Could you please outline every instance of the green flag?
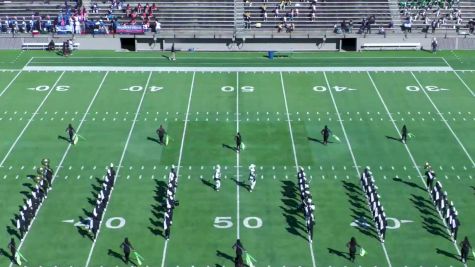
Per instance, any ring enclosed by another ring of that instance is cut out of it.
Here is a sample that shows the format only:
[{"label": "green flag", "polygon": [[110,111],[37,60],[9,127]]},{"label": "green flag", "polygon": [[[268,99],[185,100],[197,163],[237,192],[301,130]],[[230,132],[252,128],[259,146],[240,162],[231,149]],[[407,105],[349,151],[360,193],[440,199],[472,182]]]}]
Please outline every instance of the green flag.
[{"label": "green flag", "polygon": [[169,138],[168,133],[165,138],[165,145],[168,146],[169,142]]},{"label": "green flag", "polygon": [[241,143],[241,146],[243,150],[245,150],[245,146],[246,147],[244,143]]},{"label": "green flag", "polygon": [[247,251],[246,254],[246,262],[249,267],[254,267],[253,263],[254,262],[252,261],[257,262]]},{"label": "green flag", "polygon": [[339,142],[341,142],[340,138],[338,136],[334,135],[332,135],[334,139],[338,141]]},{"label": "green flag", "polygon": [[77,144],[79,139],[78,138],[77,134],[76,133],[73,137],[73,144],[76,145]]},{"label": "green flag", "polygon": [[16,260],[19,265],[23,264],[21,262],[22,258],[25,262],[28,262],[26,258],[18,251],[17,250],[16,256]]},{"label": "green flag", "polygon": [[475,251],[472,251],[473,256],[475,259]]},{"label": "green flag", "polygon": [[141,255],[136,252],[134,252],[134,254],[136,258],[138,265],[142,265],[142,262],[144,259]]},{"label": "green flag", "polygon": [[415,137],[415,135],[411,133],[408,133],[408,137],[411,138]]},{"label": "green flag", "polygon": [[366,250],[365,252],[364,248],[361,247],[360,252],[360,256],[362,256],[366,255]]},{"label": "green flag", "polygon": [[82,136],[78,134],[76,134],[76,136],[84,140],[85,140],[87,139]]}]

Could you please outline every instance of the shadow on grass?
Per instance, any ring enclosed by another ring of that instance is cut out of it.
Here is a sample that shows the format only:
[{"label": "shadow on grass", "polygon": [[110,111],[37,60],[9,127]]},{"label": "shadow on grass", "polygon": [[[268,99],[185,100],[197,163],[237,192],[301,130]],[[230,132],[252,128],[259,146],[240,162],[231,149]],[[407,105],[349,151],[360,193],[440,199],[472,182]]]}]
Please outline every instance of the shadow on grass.
[{"label": "shadow on grass", "polygon": [[20,235],[17,230],[11,227],[12,226],[7,226],[6,228],[7,232],[9,235],[17,237],[19,239],[21,239]]},{"label": "shadow on grass", "polygon": [[234,258],[230,255],[223,252],[219,250],[216,250],[216,254],[217,256],[225,259],[232,262],[233,264],[234,262]]},{"label": "shadow on grass", "polygon": [[161,144],[161,142],[159,141],[160,140],[152,137],[147,137],[147,140],[152,141],[158,144]]},{"label": "shadow on grass", "polygon": [[281,181],[282,185],[281,188],[282,200],[283,206],[279,206],[283,212],[282,216],[283,215],[287,223],[286,229],[289,233],[302,238],[308,240],[306,233],[306,226],[304,226],[302,222],[298,219],[303,217],[299,216],[300,212],[300,204],[297,199],[297,187],[295,183],[291,181]]},{"label": "shadow on grass", "polygon": [[388,136],[386,135],[385,137],[390,140],[399,141],[397,142],[402,142],[401,138],[391,137],[393,136]]},{"label": "shadow on grass", "polygon": [[393,181],[399,182],[414,188],[417,188],[424,191],[428,191],[426,189],[417,184],[413,182],[405,181],[399,178],[393,178]]},{"label": "shadow on grass", "polygon": [[226,144],[222,144],[222,147],[225,148],[229,149],[235,152],[237,152],[237,148]]},{"label": "shadow on grass", "polygon": [[122,254],[119,253],[112,250],[113,249],[108,249],[107,255],[108,253],[108,255],[121,260],[124,263],[126,263],[124,258],[123,258]]},{"label": "shadow on grass", "polygon": [[235,178],[231,178],[237,185],[249,191],[250,190],[250,186],[248,186],[245,182],[241,181],[237,181]]},{"label": "shadow on grass", "polygon": [[458,254],[456,254],[437,248],[436,249],[436,253],[439,254],[443,255],[450,258],[454,259],[458,261],[460,261],[460,258]]},{"label": "shadow on grass", "polygon": [[66,142],[70,143],[70,142],[69,138],[59,135],[58,136],[57,138],[60,140],[66,141]]},{"label": "shadow on grass", "polygon": [[420,213],[420,215],[423,221],[423,227],[426,231],[430,233],[444,238],[450,241],[450,239],[445,231],[445,226],[439,222],[439,217],[438,219],[437,212],[433,204],[422,196],[417,196],[412,193],[410,199],[414,206]]},{"label": "shadow on grass", "polygon": [[[311,137],[307,137],[307,140],[319,143],[323,145],[324,145],[324,144],[323,140],[321,140]],[[328,140],[328,144],[334,143],[335,142],[329,141]]]},{"label": "shadow on grass", "polygon": [[9,254],[9,253],[2,248],[0,248],[0,255],[1,255],[9,259],[9,261],[15,264],[16,262],[14,260],[14,256]]},{"label": "shadow on grass", "polygon": [[348,260],[350,260],[349,254],[345,252],[336,250],[331,248],[327,248],[329,254],[333,254]]},{"label": "shadow on grass", "polygon": [[149,219],[151,226],[148,227],[152,234],[157,235],[164,236],[163,231],[163,214],[166,208],[165,205],[165,201],[167,189],[167,184],[163,181],[155,180],[155,187],[154,204],[151,205],[151,211],[152,215]]},{"label": "shadow on grass", "polygon": [[215,190],[215,186],[214,183],[211,182],[207,180],[203,179],[201,179],[201,182],[205,185],[213,189],[214,190]]},{"label": "shadow on grass", "polygon": [[352,215],[353,220],[359,225],[357,228],[362,234],[375,238],[379,241],[378,237],[373,226],[373,219],[367,214],[371,214],[365,200],[364,192],[355,184],[351,182],[341,181],[348,197],[348,201],[352,207],[351,210],[353,214]]}]

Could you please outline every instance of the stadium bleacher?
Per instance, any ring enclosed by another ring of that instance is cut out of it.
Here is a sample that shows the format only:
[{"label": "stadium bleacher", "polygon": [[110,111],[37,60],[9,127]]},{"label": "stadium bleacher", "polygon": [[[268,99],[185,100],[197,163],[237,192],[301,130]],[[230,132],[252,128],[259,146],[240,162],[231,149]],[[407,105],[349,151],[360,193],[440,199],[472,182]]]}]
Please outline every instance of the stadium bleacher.
[{"label": "stadium bleacher", "polygon": [[[133,11],[139,3],[144,7],[147,3],[151,5],[155,4],[157,8],[144,22],[151,28],[155,28],[155,21],[159,21],[161,30],[172,31],[188,30],[193,31],[205,30],[254,31],[268,31],[277,32],[279,23],[282,27],[281,32],[285,32],[286,25],[297,31],[310,31],[317,30],[330,32],[341,33],[342,23],[346,23],[348,33],[358,33],[364,19],[369,20],[375,19],[371,24],[371,33],[378,33],[380,28],[393,28],[396,32],[411,17],[410,25],[419,33],[422,28],[431,32],[433,20],[438,21],[437,29],[455,31],[457,27],[465,30],[461,33],[466,33],[471,18],[475,25],[475,0],[452,1],[446,5],[440,4],[440,9],[438,2],[426,0],[360,0],[356,1],[342,0],[301,0],[293,1],[285,0],[281,1],[277,0],[236,0],[232,1],[220,0],[196,0],[192,1],[178,0],[167,0],[163,1],[154,0],[145,2],[135,1],[123,1],[123,6],[129,5]],[[6,25],[7,18],[15,18],[20,26],[25,20],[27,25],[33,21],[45,21],[50,20],[54,23],[59,14],[66,14],[65,1],[59,0],[36,1],[13,0],[9,1],[0,1],[0,25]],[[132,20],[122,8],[111,8],[112,2],[103,0],[98,2],[85,0],[84,5],[90,23],[106,28],[111,24],[115,17],[118,24],[129,24]],[[75,13],[75,0],[68,3],[71,15]],[[135,23],[141,25],[144,21],[141,14],[137,13]],[[91,12],[91,6],[97,3],[97,12]],[[82,25],[82,33],[87,28]],[[9,32],[2,27],[2,32]]]}]

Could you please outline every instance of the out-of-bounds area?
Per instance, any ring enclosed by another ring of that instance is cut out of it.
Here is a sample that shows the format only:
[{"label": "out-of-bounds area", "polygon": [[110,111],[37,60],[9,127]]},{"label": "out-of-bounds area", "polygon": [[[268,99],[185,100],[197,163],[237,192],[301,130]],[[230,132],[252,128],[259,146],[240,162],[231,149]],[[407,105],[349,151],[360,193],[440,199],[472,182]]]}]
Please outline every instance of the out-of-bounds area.
[{"label": "out-of-bounds area", "polygon": [[[77,52],[68,58],[45,52],[2,52],[0,63],[0,196],[0,266],[11,266],[11,254],[7,245],[12,237],[25,260],[23,266],[129,266],[139,264],[134,256],[129,264],[124,263],[121,243],[126,236],[143,258],[142,267],[234,266],[235,250],[231,247],[239,237],[246,250],[256,259],[255,266],[287,267],[344,266],[465,266],[460,260],[460,243],[465,236],[474,244],[475,152],[475,52],[449,52],[287,53],[271,61],[262,53],[178,53],[176,62],[169,61],[166,53]],[[52,187],[23,238],[15,227],[19,211],[36,184],[33,178],[43,158],[48,158],[55,173]],[[425,162],[430,164],[458,213],[460,227],[455,242],[432,200],[425,183]],[[359,177],[366,165],[371,168],[387,217],[388,227],[384,244],[378,237]],[[118,175],[96,237],[91,237],[85,229],[109,163],[114,163]],[[316,207],[313,243],[309,240],[297,183],[297,166],[304,167]],[[163,222],[168,175],[173,164],[177,166],[179,180],[176,195],[179,205],[175,207],[169,240],[164,239]],[[349,259],[347,244],[352,236],[368,252],[352,263]],[[70,145],[65,130],[70,122],[80,136],[76,145]],[[168,145],[158,144],[156,130],[162,124],[169,136]],[[215,191],[213,176],[217,163],[221,166],[222,179],[220,192]],[[257,183],[253,191],[249,191],[249,167],[256,164]],[[321,131],[326,124],[337,138],[324,145]],[[246,148],[236,154],[234,136],[239,130]],[[403,124],[411,134],[406,145],[400,141]],[[475,265],[471,251],[467,266]]]}]

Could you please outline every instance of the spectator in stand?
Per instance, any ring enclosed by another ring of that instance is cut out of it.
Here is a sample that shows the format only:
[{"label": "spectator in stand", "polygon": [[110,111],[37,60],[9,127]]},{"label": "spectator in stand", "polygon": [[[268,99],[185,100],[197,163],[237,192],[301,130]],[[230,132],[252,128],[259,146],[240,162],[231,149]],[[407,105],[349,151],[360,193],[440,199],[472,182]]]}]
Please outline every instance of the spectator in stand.
[{"label": "spectator in stand", "polygon": [[353,30],[354,24],[351,18],[348,24],[348,31],[349,33],[353,33]]},{"label": "spectator in stand", "polygon": [[315,21],[316,19],[316,14],[313,10],[311,13],[311,21]]},{"label": "spectator in stand", "polygon": [[250,29],[251,27],[251,14],[250,12],[246,12],[245,14],[244,12],[245,27],[246,29]]},{"label": "spectator in stand", "polygon": [[157,20],[156,19],[155,26],[155,32],[158,33],[160,32],[161,28],[161,23]]},{"label": "spectator in stand", "polygon": [[283,28],[283,24],[282,23],[278,23],[277,27],[277,31],[278,33],[282,32]]},{"label": "spectator in stand", "polygon": [[472,19],[470,19],[470,20],[467,25],[467,26],[469,29],[469,33],[472,34],[474,33],[475,27],[475,21]]},{"label": "spectator in stand", "polygon": [[274,10],[274,18],[279,18],[279,8],[276,7]]}]

